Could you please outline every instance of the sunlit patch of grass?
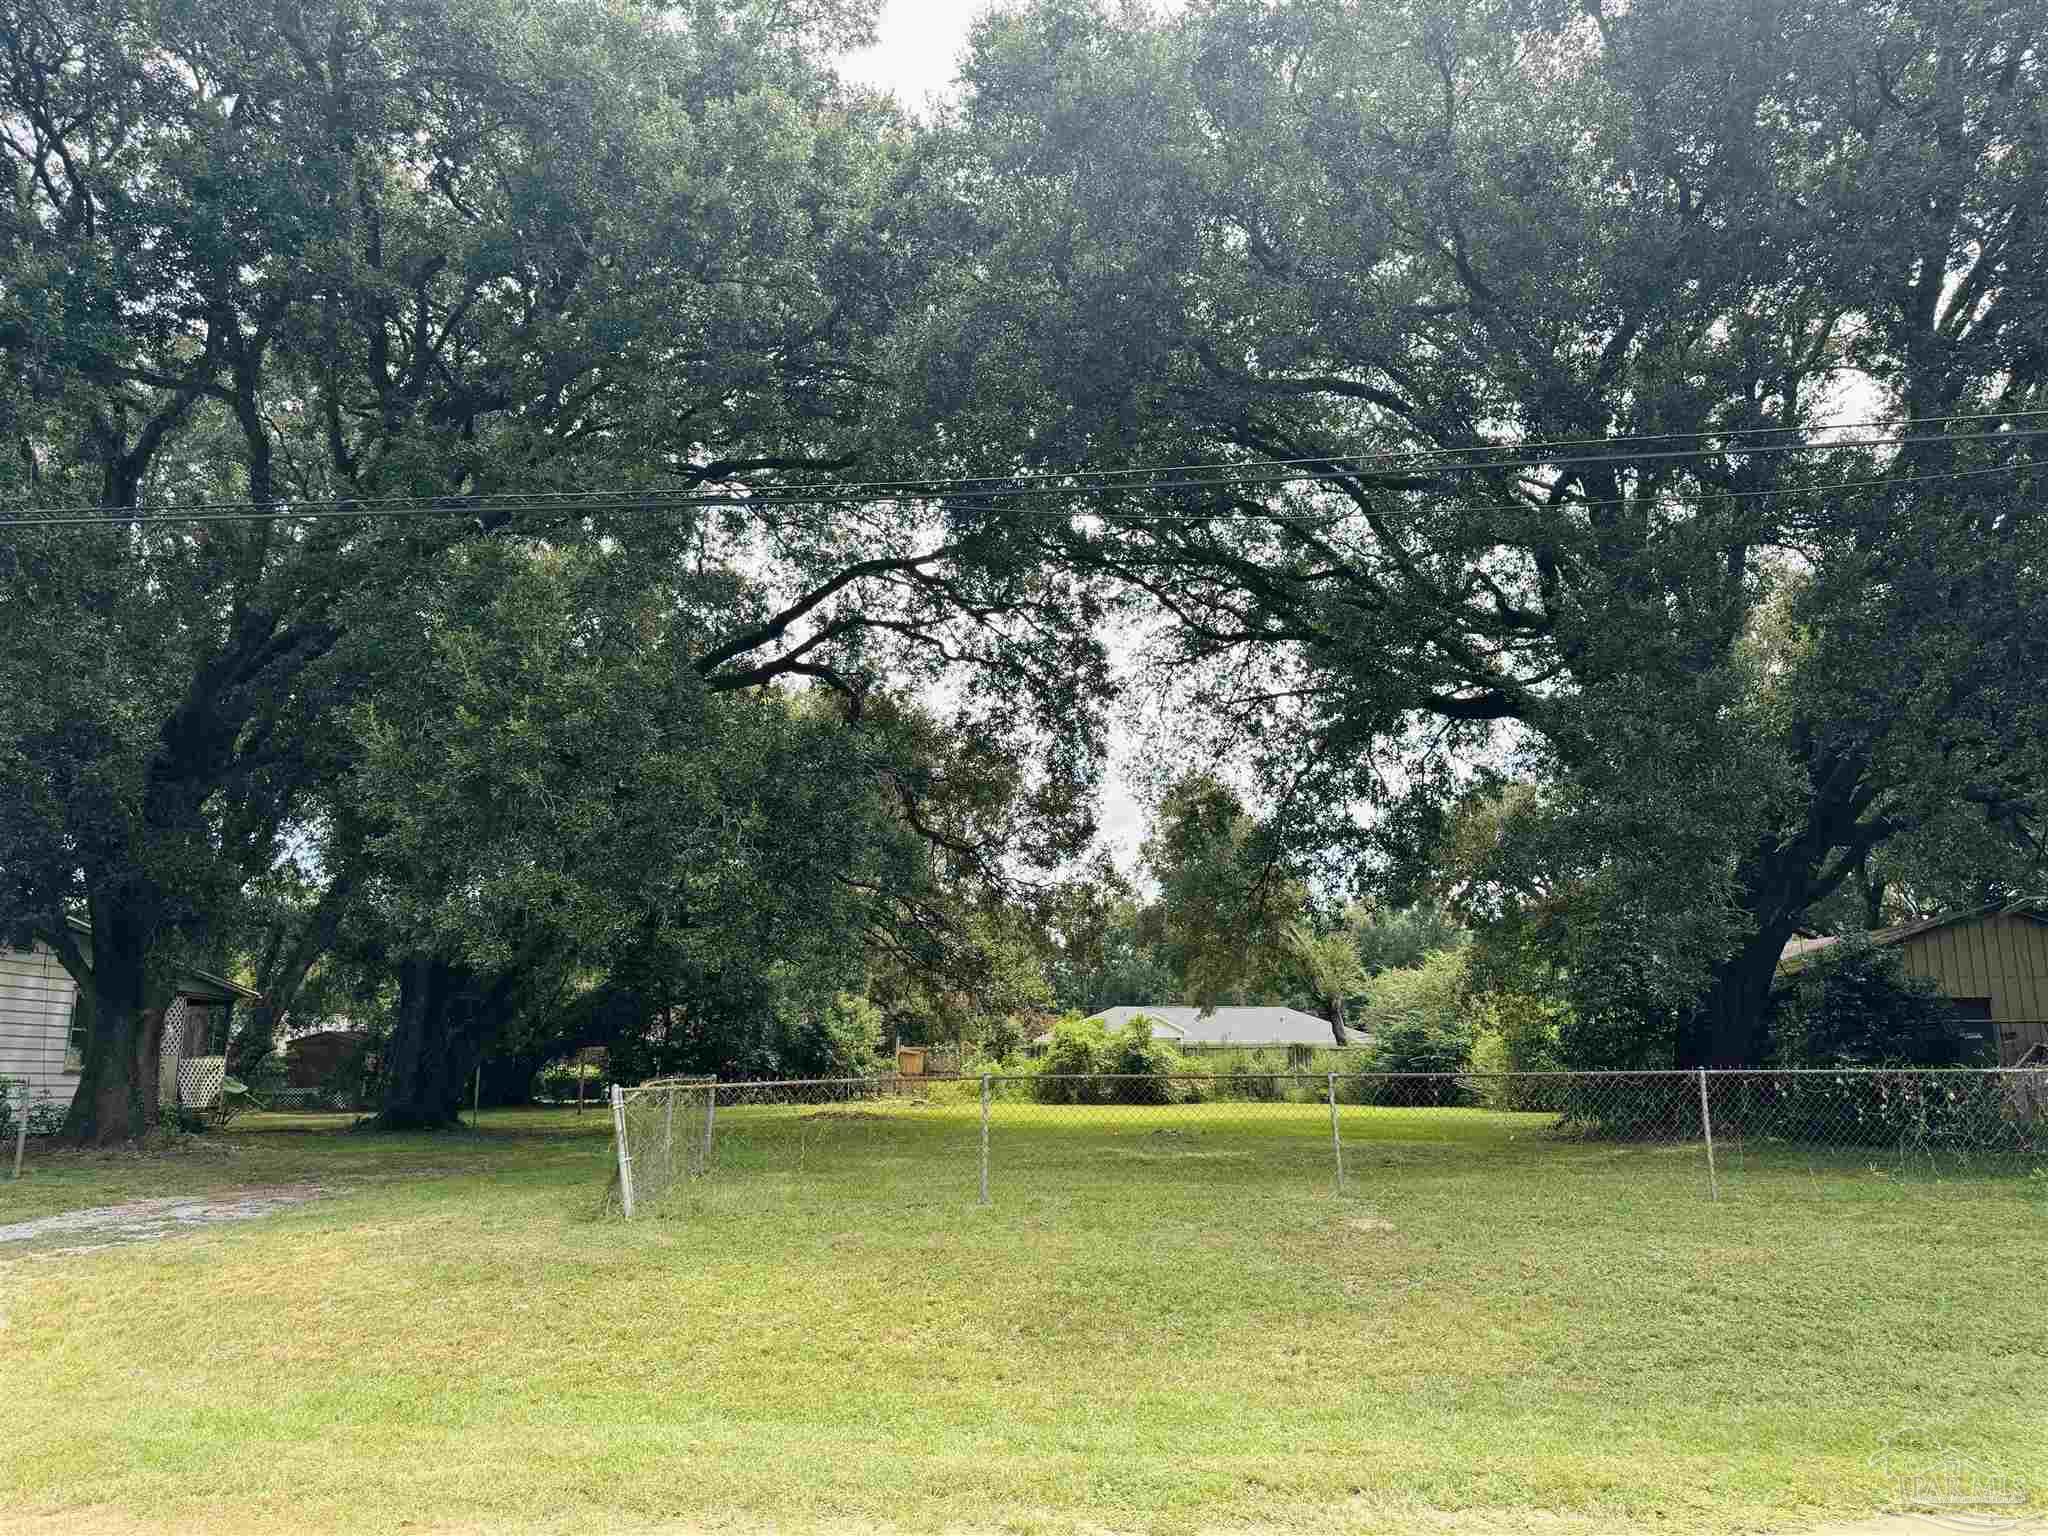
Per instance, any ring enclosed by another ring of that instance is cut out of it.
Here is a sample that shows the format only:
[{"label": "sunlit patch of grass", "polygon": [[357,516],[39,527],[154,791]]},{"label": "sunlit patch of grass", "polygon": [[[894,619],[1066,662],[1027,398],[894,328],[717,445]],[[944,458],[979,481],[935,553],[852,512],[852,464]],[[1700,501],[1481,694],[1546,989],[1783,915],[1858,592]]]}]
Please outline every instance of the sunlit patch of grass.
[{"label": "sunlit patch of grass", "polygon": [[1709,1203],[1699,1151],[1549,1141],[1528,1116],[1345,1108],[1346,1189],[1336,1192],[1327,1111],[1314,1104],[1075,1110],[1001,1103],[991,1116],[991,1207],[977,1207],[978,1107],[927,1103],[819,1115],[750,1110],[719,1118],[718,1171],[630,1225],[602,1214],[612,1155],[604,1113],[485,1113],[482,1132],[391,1138],[346,1133],[336,1122],[257,1120],[229,1135],[230,1158],[51,1161],[0,1194],[0,1218],[145,1196],[308,1179],[347,1192],[262,1221],[58,1261],[0,1263],[0,1370],[10,1409],[0,1453],[0,1511],[66,1515],[66,1530],[333,1531],[729,1528],[1087,1530],[1759,1529],[1868,1514],[1893,1495],[1879,1449],[1903,1425],[1936,1426],[1943,1442],[2036,1487],[2048,1483],[2048,1332],[2027,1322],[2042,1291],[2045,1207],[2027,1179],[1934,1180],[1764,1165],[1723,1171],[1722,1201]]}]

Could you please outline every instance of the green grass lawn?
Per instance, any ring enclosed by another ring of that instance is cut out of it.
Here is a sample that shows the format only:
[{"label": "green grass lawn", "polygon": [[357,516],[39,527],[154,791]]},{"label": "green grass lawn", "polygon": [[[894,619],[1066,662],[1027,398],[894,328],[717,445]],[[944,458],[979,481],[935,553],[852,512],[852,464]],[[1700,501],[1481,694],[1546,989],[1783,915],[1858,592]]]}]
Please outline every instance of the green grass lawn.
[{"label": "green grass lawn", "polygon": [[941,1105],[720,1113],[719,1170],[630,1225],[606,1213],[608,1114],[486,1112],[481,1134],[369,1138],[319,1118],[256,1117],[223,1138],[232,1155],[43,1159],[0,1193],[0,1222],[116,1200],[308,1179],[344,1192],[263,1220],[57,1259],[0,1247],[0,1367],[8,1413],[0,1450],[0,1529],[319,1532],[772,1529],[1736,1531],[1802,1527],[1884,1508],[1897,1479],[1950,1447],[2038,1490],[2048,1486],[2048,1180],[1934,1178],[1758,1150],[1722,1168],[1722,1200],[1709,1203],[1700,1149],[1557,1143],[1529,1116],[1345,1108],[1346,1190],[1335,1190],[1327,1111],[1313,1105],[1059,1111],[999,1104],[991,1131],[992,1207],[975,1205],[979,1126],[972,1106]]}]

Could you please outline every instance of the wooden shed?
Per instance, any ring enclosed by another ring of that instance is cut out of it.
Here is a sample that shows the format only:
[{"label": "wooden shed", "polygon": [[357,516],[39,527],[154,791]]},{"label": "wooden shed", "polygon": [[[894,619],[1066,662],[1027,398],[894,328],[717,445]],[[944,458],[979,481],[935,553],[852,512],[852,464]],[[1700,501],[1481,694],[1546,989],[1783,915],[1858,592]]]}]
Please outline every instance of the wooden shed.
[{"label": "wooden shed", "polygon": [[[1867,935],[1874,945],[1900,948],[1907,973],[1931,980],[1955,1005],[1960,1019],[1990,1024],[1996,1034],[2000,1063],[2013,1066],[2034,1047],[2048,1048],[2048,917],[2037,911],[1986,907],[1877,930]],[[1841,941],[1836,937],[1793,940],[1786,948],[1781,965],[1790,970]]]}]

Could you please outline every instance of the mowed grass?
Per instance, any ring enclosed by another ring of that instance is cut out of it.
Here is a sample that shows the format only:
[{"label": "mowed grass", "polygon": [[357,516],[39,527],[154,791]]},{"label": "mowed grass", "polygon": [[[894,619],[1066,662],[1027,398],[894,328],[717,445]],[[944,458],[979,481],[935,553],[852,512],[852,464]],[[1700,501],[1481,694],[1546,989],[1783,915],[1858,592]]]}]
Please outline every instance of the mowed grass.
[{"label": "mowed grass", "polygon": [[608,1114],[486,1112],[480,1133],[388,1138],[346,1134],[335,1121],[260,1119],[234,1129],[231,1157],[45,1160],[0,1193],[0,1220],[151,1195],[310,1179],[345,1192],[263,1220],[68,1257],[0,1257],[0,1374],[9,1413],[0,1449],[0,1523],[52,1531],[1090,1530],[1768,1530],[1872,1514],[1947,1448],[2038,1490],[2048,1485],[2048,1180],[2018,1176],[1937,1179],[1782,1153],[1723,1168],[1722,1200],[1710,1204],[1701,1150],[1559,1143],[1532,1116],[1345,1108],[1346,1190],[1336,1191],[1327,1111],[1313,1105],[1059,1111],[999,1103],[991,1123],[991,1207],[975,1204],[980,1125],[973,1105],[720,1112],[718,1178],[692,1183],[632,1225],[607,1214]]}]

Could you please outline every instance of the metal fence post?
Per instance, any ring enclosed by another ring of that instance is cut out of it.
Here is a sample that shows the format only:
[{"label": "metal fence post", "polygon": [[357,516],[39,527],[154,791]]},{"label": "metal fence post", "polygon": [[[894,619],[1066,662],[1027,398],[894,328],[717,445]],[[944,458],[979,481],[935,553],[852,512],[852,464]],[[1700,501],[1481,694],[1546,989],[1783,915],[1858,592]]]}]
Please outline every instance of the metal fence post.
[{"label": "metal fence post", "polygon": [[1718,1188],[1709,1100],[1707,1070],[1701,1067],[1698,1071],[1698,1087],[1708,1170],[1710,1181],[1710,1200],[1718,1202]]},{"label": "metal fence post", "polygon": [[989,1074],[981,1075],[980,1088],[980,1157],[979,1202],[982,1206],[990,1205],[989,1178],[990,1123],[991,1080]]},{"label": "metal fence post", "polygon": [[1336,1091],[1337,1074],[1331,1071],[1328,1075],[1328,1098],[1334,1155],[1335,1159],[1337,1190],[1342,1193],[1345,1181]]},{"label": "metal fence post", "polygon": [[673,1126],[676,1090],[671,1088],[664,1093],[664,1119],[663,1162],[665,1175],[672,1177],[674,1168],[673,1145]]},{"label": "metal fence post", "polygon": [[631,1166],[632,1160],[628,1150],[623,1089],[615,1082],[611,1087],[612,1108],[614,1116],[617,1159],[624,1217],[629,1220],[634,1217],[634,1198]]},{"label": "metal fence post", "polygon": [[706,1085],[707,1101],[705,1122],[700,1155],[700,1174],[709,1174],[711,1164],[717,1088],[718,1084],[715,1077]]},{"label": "metal fence post", "polygon": [[16,1130],[16,1144],[14,1154],[12,1178],[18,1181],[22,1170],[25,1147],[26,1128],[30,1110],[31,1084],[26,1077],[20,1080],[21,1092],[21,1102]]}]

